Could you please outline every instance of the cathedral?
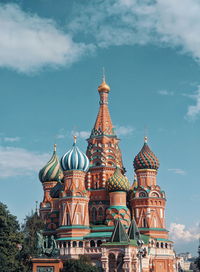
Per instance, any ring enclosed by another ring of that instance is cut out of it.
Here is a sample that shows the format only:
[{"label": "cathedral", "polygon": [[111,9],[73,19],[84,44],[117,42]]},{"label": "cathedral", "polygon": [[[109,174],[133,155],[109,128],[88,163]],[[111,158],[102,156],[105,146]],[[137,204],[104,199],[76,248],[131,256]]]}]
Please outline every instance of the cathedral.
[{"label": "cathedral", "polygon": [[100,271],[110,272],[114,271],[135,272],[139,271],[146,272],[176,272],[175,254],[173,248],[173,243],[169,238],[165,223],[165,213],[166,195],[157,183],[157,174],[159,167],[159,161],[148,145],[148,140],[145,136],[143,145],[140,151],[135,157],[133,163],[135,174],[132,186],[125,174],[125,168],[123,164],[121,151],[119,145],[119,140],[113,128],[108,105],[108,97],[110,89],[104,78],[98,89],[100,98],[98,114],[87,143],[86,153],[80,150],[75,135],[71,148],[59,160],[56,151],[56,145],[54,145],[53,155],[49,161],[39,172],[39,178],[42,184],[44,192],[44,198],[40,205],[40,215],[44,220],[46,227],[44,231],[45,235],[55,237],[59,251],[59,259],[62,263],[65,259],[78,259],[81,254],[89,257],[94,265],[99,267]]}]

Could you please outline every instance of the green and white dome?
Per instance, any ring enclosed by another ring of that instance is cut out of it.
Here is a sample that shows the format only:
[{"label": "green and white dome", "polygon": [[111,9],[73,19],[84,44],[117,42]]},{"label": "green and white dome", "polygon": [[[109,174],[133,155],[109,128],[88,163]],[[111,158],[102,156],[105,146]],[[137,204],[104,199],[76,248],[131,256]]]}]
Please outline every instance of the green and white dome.
[{"label": "green and white dome", "polygon": [[56,153],[56,145],[54,145],[54,151],[52,156],[48,163],[40,170],[39,174],[39,178],[42,183],[45,182],[58,181],[62,179],[63,177],[63,171],[61,170],[60,163],[58,157]]}]

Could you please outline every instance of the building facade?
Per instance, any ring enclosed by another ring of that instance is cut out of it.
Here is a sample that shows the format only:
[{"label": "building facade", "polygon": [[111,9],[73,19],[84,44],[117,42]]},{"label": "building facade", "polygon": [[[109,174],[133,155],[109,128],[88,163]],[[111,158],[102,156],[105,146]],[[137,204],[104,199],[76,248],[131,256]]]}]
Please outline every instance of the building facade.
[{"label": "building facade", "polygon": [[165,226],[165,213],[166,195],[157,183],[157,173],[159,166],[159,161],[148,145],[146,136],[142,149],[135,157],[133,164],[135,172],[134,184],[131,186],[126,176],[119,144],[119,140],[113,128],[108,106],[108,97],[110,89],[104,78],[98,89],[100,98],[98,114],[88,142],[86,154],[78,148],[75,136],[72,148],[64,154],[60,161],[57,157],[55,145],[52,157],[48,163],[40,170],[39,177],[43,185],[44,197],[40,205],[40,213],[46,224],[45,235],[55,235],[60,252],[60,259],[77,258],[82,254],[89,256],[94,264],[106,272],[111,271],[119,271],[134,272],[139,271],[148,272],[152,271],[161,272],[169,272],[176,271],[175,256],[173,249],[173,242],[169,239],[167,230]]}]

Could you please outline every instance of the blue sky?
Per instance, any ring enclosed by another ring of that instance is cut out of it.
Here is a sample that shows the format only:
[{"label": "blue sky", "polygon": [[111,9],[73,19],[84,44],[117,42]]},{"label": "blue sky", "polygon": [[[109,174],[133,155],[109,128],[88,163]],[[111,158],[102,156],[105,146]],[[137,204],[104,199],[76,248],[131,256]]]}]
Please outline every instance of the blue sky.
[{"label": "blue sky", "polygon": [[86,150],[86,139],[94,124],[98,109],[98,96],[97,87],[101,83],[102,67],[105,67],[107,82],[110,86],[109,105],[113,123],[121,141],[121,148],[128,177],[131,183],[133,179],[132,161],[143,144],[143,138],[146,130],[149,140],[149,145],[160,160],[158,183],[166,192],[168,200],[166,214],[167,225],[175,242],[177,251],[189,251],[196,254],[200,224],[199,211],[200,202],[199,161],[200,147],[199,143],[200,131],[200,17],[200,3],[195,0],[175,0],[139,1],[135,0],[99,1],[68,1],[38,0],[4,1],[0,0],[0,80],[1,84],[0,91],[0,181],[1,185],[0,198],[18,218],[22,222],[25,215],[35,208],[35,201],[42,201],[42,187],[38,179],[38,170],[49,160],[55,141],[58,146],[58,153],[61,157],[71,146],[73,132],[78,134],[78,143],[82,150]]}]

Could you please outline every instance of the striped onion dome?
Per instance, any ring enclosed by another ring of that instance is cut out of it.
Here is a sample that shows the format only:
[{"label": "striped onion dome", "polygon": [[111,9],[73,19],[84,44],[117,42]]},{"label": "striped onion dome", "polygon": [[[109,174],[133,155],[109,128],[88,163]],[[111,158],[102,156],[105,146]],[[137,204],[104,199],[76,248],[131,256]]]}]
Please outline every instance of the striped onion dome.
[{"label": "striped onion dome", "polygon": [[52,156],[48,163],[40,170],[39,174],[39,178],[42,183],[45,182],[54,181],[58,181],[63,178],[63,173],[61,169],[60,164],[58,157],[56,153],[56,145],[54,145],[54,151]]},{"label": "striped onion dome", "polygon": [[111,192],[118,191],[128,191],[130,188],[130,184],[127,177],[124,176],[121,171],[119,167],[116,167],[116,169],[113,175],[107,180],[106,187],[107,191]]},{"label": "striped onion dome", "polygon": [[151,169],[158,170],[159,166],[159,161],[158,159],[153,152],[152,152],[147,143],[147,137],[145,137],[144,144],[141,150],[137,155],[134,160],[134,163],[133,163],[135,170],[142,169]]},{"label": "striped onion dome", "polygon": [[76,146],[76,138],[74,135],[74,143],[72,147],[61,159],[61,166],[64,172],[65,171],[74,170],[87,171],[89,167],[89,160],[85,154]]}]

